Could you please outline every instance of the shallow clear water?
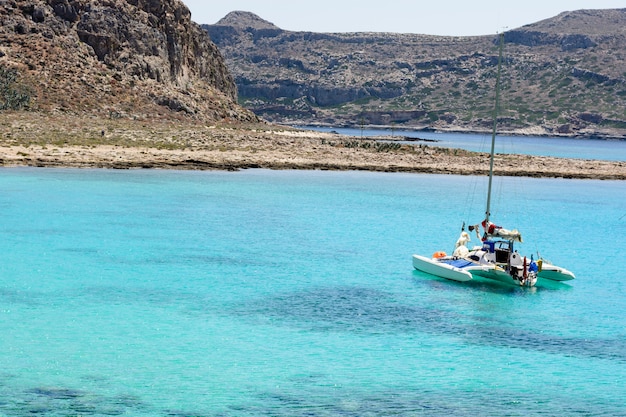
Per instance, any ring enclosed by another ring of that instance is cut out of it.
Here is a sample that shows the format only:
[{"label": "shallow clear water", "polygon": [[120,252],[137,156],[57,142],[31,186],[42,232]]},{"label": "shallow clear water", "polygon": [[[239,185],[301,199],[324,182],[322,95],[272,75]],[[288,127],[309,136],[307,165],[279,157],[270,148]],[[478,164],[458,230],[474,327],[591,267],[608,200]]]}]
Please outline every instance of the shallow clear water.
[{"label": "shallow clear water", "polygon": [[497,179],[494,218],[502,225],[521,228],[526,242],[520,250],[540,254],[578,274],[574,282],[530,289],[483,284],[457,284],[412,270],[411,254],[453,249],[462,221],[478,221],[483,209],[484,178],[451,176],[337,172],[247,170],[235,173],[211,172],[5,169],[0,170],[0,352],[0,415],[95,416],[344,416],[544,415],[617,416],[626,414],[626,302],[622,239],[626,231],[626,182],[507,178]]},{"label": "shallow clear water", "polygon": [[[498,135],[495,149],[495,153],[551,156],[565,158],[626,161],[626,138],[620,139],[589,139],[558,137],[514,136]],[[424,145],[460,149],[478,152],[489,152],[491,144],[491,134],[478,134],[395,130],[375,129],[362,129],[326,127],[305,127],[308,129],[326,132],[334,131],[342,134],[360,137],[379,136],[418,138],[433,141],[433,143],[420,143]],[[419,142],[409,142],[414,144]]]}]

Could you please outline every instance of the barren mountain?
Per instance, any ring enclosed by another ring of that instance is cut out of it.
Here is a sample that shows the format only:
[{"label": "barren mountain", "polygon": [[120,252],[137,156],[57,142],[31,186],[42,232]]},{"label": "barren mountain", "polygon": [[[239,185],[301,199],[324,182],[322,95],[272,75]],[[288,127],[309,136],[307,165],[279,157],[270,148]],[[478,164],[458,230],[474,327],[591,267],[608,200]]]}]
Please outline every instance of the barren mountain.
[{"label": "barren mountain", "polygon": [[[269,120],[290,124],[367,125],[404,126],[450,130],[486,130],[491,125],[498,51],[497,36],[455,37],[389,33],[318,33],[285,31],[251,13],[233,12],[214,25],[203,25],[223,54],[237,84],[240,103]],[[502,102],[499,125],[512,132],[521,133],[619,137],[626,137],[626,81],[623,63],[626,53],[626,9],[568,11],[552,18],[505,32]]]},{"label": "barren mountain", "polygon": [[58,111],[134,117],[179,117],[183,115],[202,120],[256,120],[255,116],[236,104],[236,87],[219,51],[199,25],[192,22],[189,9],[180,0],[0,0],[0,109],[26,109],[44,111]]}]

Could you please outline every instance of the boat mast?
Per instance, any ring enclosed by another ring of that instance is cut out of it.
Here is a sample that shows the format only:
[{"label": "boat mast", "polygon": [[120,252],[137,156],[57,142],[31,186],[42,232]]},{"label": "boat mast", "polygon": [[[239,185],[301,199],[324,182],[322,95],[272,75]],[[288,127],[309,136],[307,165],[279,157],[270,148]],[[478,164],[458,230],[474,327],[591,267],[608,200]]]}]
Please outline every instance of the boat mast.
[{"label": "boat mast", "polygon": [[489,222],[493,175],[494,164],[495,142],[497,126],[497,120],[500,101],[500,85],[501,69],[504,40],[504,33],[499,34],[499,52],[497,69],[495,102],[493,114],[493,124],[491,145],[490,158],[490,163],[488,187],[486,210],[485,216],[486,222]]}]

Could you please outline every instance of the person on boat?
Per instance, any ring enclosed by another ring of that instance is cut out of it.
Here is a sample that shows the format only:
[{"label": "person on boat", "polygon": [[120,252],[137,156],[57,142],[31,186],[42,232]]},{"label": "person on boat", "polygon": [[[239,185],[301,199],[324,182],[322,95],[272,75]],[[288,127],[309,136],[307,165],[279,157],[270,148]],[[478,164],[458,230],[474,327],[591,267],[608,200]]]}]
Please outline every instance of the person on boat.
[{"label": "person on boat", "polygon": [[483,241],[490,237],[500,237],[506,239],[522,242],[522,238],[520,232],[516,230],[509,230],[495,224],[485,219],[481,224],[484,230]]}]

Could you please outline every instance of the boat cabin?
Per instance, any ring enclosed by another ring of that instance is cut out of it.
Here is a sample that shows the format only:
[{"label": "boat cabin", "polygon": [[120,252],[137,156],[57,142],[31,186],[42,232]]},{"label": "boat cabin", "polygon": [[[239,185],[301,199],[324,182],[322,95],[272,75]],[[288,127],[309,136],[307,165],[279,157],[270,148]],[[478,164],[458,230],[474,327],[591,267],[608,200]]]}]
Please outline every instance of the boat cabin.
[{"label": "boat cabin", "polygon": [[513,241],[499,240],[495,241],[491,240],[487,240],[483,242],[482,250],[489,254],[495,254],[495,263],[503,264],[509,262],[509,256],[513,251]]}]

